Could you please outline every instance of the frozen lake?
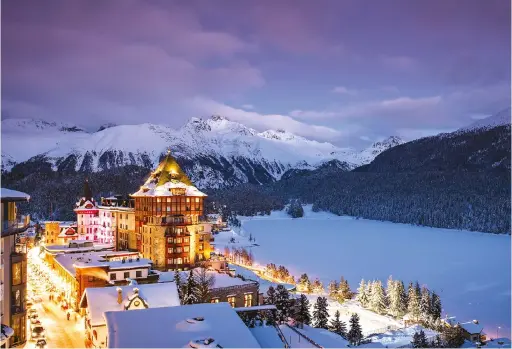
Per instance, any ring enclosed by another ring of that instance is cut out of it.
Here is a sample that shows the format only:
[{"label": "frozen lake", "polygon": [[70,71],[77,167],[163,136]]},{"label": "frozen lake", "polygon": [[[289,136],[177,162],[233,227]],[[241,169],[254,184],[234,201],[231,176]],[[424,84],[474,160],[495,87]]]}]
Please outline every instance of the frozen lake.
[{"label": "frozen lake", "polygon": [[511,245],[510,236],[414,226],[409,225],[341,217],[326,213],[313,213],[307,206],[305,218],[292,219],[282,212],[272,212],[272,216],[260,217],[243,217],[242,234],[248,236],[250,232],[260,246],[253,249],[255,260],[260,264],[272,263],[286,265],[295,277],[305,272],[312,278],[319,277],[325,286],[333,279],[339,280],[342,275],[348,280],[352,289],[356,290],[361,279],[381,279],[384,283],[390,275],[407,283],[417,280],[439,294],[443,303],[443,314],[455,315],[462,322],[478,319],[483,325],[488,336],[495,337],[497,327],[501,327],[500,336],[510,336],[511,302]]}]

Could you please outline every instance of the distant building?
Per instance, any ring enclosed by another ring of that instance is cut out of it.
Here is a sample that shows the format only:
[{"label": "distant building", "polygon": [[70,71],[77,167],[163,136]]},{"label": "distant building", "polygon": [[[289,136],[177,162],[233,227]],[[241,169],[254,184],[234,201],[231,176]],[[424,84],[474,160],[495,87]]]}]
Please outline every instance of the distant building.
[{"label": "distant building", "polygon": [[186,270],[197,262],[209,259],[210,253],[211,224],[202,220],[204,209],[204,200],[206,195],[194,186],[169,152],[166,156],[136,193],[131,195],[135,201],[135,230],[137,250],[146,258],[153,260],[155,269],[162,270]]},{"label": "distant building", "polygon": [[464,330],[466,338],[467,339],[474,343],[478,342],[483,343],[485,342],[485,337],[483,334],[483,327],[479,322],[478,320],[468,321],[470,322],[461,323],[459,324],[462,329]]},{"label": "distant building", "polygon": [[26,299],[27,277],[27,266],[26,245],[21,240],[20,235],[24,233],[29,227],[30,223],[30,217],[18,214],[16,203],[21,202],[26,202],[30,199],[29,195],[18,191],[1,188],[1,219],[2,223],[1,236],[0,300],[0,317],[2,324],[2,332],[1,345],[7,348],[25,345],[27,332],[26,325]]},{"label": "distant building", "polygon": [[224,302],[216,304],[197,304],[173,307],[150,308],[133,311],[108,311],[104,313],[105,321],[107,325],[107,348],[208,348],[260,348],[261,346],[233,308]]},{"label": "distant building", "polygon": [[135,251],[137,250],[135,233],[135,204],[134,199],[124,197],[121,195],[117,195],[105,198],[101,198],[101,203],[99,206],[100,228],[105,235],[114,235],[116,250],[128,250]]},{"label": "distant building", "polygon": [[84,190],[83,197],[76,203],[74,211],[77,215],[77,226],[78,232],[82,239],[101,243],[114,244],[114,236],[110,233],[106,234],[105,230],[101,229],[102,225],[100,223],[99,209],[94,199],[87,178],[84,183]]},{"label": "distant building", "polygon": [[107,340],[107,330],[104,315],[106,311],[121,311],[163,307],[180,306],[180,301],[177,288],[174,282],[163,283],[97,288],[86,288],[80,302],[80,308],[85,314],[84,318],[87,338],[91,340],[93,344],[96,348],[105,348]]}]

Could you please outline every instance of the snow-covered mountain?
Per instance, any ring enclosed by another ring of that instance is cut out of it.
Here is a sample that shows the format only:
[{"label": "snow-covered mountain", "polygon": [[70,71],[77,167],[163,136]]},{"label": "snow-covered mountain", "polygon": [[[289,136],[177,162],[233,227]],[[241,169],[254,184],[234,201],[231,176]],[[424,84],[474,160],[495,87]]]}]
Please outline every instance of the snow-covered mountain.
[{"label": "snow-covered mountain", "polygon": [[246,182],[261,183],[278,180],[284,172],[290,169],[314,169],[331,160],[338,160],[346,164],[347,168],[352,168],[369,162],[383,151],[403,141],[396,137],[392,137],[360,152],[350,148],[341,148],[329,143],[310,140],[282,130],[270,130],[259,132],[240,123],[216,115],[206,119],[193,118],[177,130],[166,126],[150,124],[128,125],[109,125],[96,132],[90,133],[71,125],[24,119],[8,119],[2,121],[2,168],[8,172],[16,163],[40,161],[48,162],[55,171],[71,172],[76,171],[98,171],[131,165],[153,168],[168,148],[180,162],[193,181],[199,187],[216,187]]},{"label": "snow-covered mountain", "polygon": [[461,128],[459,131],[469,131],[481,129],[490,129],[499,126],[504,125],[511,124],[511,108],[509,107],[495,114],[483,119],[478,120],[466,127]]}]

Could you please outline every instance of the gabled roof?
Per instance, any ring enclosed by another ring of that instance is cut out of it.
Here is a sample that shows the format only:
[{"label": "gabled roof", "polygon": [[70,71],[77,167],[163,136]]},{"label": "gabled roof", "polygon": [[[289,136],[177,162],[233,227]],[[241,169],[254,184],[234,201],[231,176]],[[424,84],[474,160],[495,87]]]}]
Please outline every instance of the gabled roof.
[{"label": "gabled roof", "polygon": [[460,326],[470,334],[478,334],[482,332],[483,328],[483,326],[476,321],[468,321],[470,322],[461,323]]},{"label": "gabled roof", "polygon": [[[180,306],[180,301],[176,285],[174,282],[167,283],[143,284],[135,286],[130,285],[117,287],[86,288],[80,303],[80,308],[87,308],[90,315],[91,326],[98,326],[106,324],[102,313],[108,311],[125,311],[126,305],[135,300],[137,296],[135,289],[138,288],[138,296],[142,299],[149,308],[167,307]],[[121,289],[123,298],[121,304],[118,303],[118,289]]]}]

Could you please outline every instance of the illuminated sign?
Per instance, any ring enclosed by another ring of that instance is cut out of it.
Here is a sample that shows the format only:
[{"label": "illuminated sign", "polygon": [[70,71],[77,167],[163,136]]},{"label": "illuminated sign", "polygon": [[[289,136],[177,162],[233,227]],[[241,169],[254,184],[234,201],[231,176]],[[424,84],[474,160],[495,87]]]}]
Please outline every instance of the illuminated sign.
[{"label": "illuminated sign", "polygon": [[78,210],[76,211],[82,214],[94,214],[98,212],[97,208],[96,210]]}]

